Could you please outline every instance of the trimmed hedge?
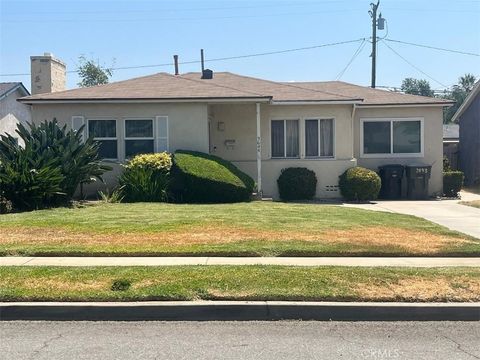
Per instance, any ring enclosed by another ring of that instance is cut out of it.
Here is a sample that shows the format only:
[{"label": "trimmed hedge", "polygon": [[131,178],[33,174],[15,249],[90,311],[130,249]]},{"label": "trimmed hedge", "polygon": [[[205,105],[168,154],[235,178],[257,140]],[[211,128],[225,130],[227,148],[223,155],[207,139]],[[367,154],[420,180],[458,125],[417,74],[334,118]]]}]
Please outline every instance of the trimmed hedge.
[{"label": "trimmed hedge", "polygon": [[443,191],[445,196],[450,197],[457,197],[459,192],[462,187],[464,179],[464,173],[460,171],[448,171],[443,173]]},{"label": "trimmed hedge", "polygon": [[170,154],[164,152],[152,154],[141,154],[134,157],[124,166],[124,170],[119,179],[120,190],[124,201],[129,202],[165,202],[169,200],[169,196],[168,189],[170,181],[170,172],[172,165],[172,158]]},{"label": "trimmed hedge", "polygon": [[307,168],[294,167],[282,169],[280,177],[277,180],[280,198],[283,200],[307,200],[313,198],[316,191],[317,179],[315,173]]},{"label": "trimmed hedge", "polygon": [[381,186],[381,180],[378,174],[371,170],[361,167],[352,167],[344,172],[339,178],[339,187],[342,195],[346,200],[353,201],[364,201],[375,200],[378,196]]},{"label": "trimmed hedge", "polygon": [[249,201],[255,186],[254,180],[246,174],[241,171],[231,163],[218,157],[204,153],[192,151],[179,150],[174,153],[173,160],[171,190],[177,202],[198,203],[225,203]]}]

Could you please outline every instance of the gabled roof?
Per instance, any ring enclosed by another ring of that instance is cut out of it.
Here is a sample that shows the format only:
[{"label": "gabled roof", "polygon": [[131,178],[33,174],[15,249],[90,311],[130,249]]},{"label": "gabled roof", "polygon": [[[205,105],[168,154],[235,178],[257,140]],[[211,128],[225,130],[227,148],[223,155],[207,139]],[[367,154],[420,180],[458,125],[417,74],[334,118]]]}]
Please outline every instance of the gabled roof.
[{"label": "gabled roof", "polygon": [[179,75],[173,75],[166,73],[162,73],[86,88],[82,88],[51,93],[40,94],[23,98],[19,100],[26,103],[49,102],[95,102],[116,101],[120,102],[137,101],[162,101],[166,102],[181,101],[209,101],[230,100],[263,102],[270,102],[279,104],[300,103],[335,103],[380,104],[384,105],[399,104],[436,104],[447,105],[451,102],[438,99],[408,95],[367,88],[342,82],[301,82],[295,83],[277,82],[234,74],[229,72],[215,72],[212,79],[201,79],[201,73],[193,72]]},{"label": "gabled roof", "polygon": [[30,95],[29,91],[27,90],[21,82],[0,82],[0,100],[6,97],[18,89],[22,94],[22,96],[25,96]]},{"label": "gabled roof", "polygon": [[459,125],[457,124],[444,124],[443,127],[443,139],[459,139]]},{"label": "gabled roof", "polygon": [[472,90],[466,98],[462,104],[453,116],[451,121],[454,122],[458,122],[459,118],[463,113],[470,105],[476,97],[480,92],[480,80],[476,82],[476,83]]},{"label": "gabled roof", "polygon": [[451,101],[437,98],[413,95],[361,86],[339,81],[327,81],[325,82],[300,82],[288,83],[311,89],[315,89],[321,91],[337,92],[347,96],[362,98],[364,102],[359,106],[372,105],[418,105],[441,104],[447,106],[454,103]]}]

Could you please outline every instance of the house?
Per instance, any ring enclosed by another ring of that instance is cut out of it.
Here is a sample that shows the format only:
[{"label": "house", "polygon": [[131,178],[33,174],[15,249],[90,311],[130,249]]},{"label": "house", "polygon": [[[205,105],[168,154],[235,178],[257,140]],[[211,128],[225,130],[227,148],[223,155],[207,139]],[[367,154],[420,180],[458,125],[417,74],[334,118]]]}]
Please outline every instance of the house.
[{"label": "house", "polygon": [[458,169],[458,164],[459,142],[459,124],[443,124],[443,153],[445,157],[449,160],[450,166],[453,169]]},{"label": "house", "polygon": [[480,185],[480,81],[478,81],[470,93],[454,115],[452,121],[459,124],[460,128],[459,135],[459,169],[465,173],[465,186]]},{"label": "house", "polygon": [[17,138],[18,138],[18,134],[16,133],[17,125],[20,123],[24,125],[31,121],[30,106],[17,102],[17,99],[24,97],[30,94],[21,82],[2,82],[0,85],[0,135],[7,133]]},{"label": "house", "polygon": [[[391,163],[432,165],[430,194],[442,194],[442,110],[452,103],[441,99],[402,94],[373,89],[337,81],[325,82],[276,82],[224,72],[213,73],[210,69],[202,72],[175,75],[160,73],[93,87],[69,90],[48,89],[58,75],[63,82],[66,74],[41,72],[36,78],[46,92],[40,93],[32,86],[32,96],[21,98],[22,103],[31,105],[34,122],[55,118],[60,122],[78,129],[85,124],[85,134],[101,142],[100,156],[113,164],[114,169],[106,178],[108,184],[114,184],[121,169],[120,163],[134,154],[147,152],[174,151],[178,149],[194,150],[214,154],[232,162],[255,179],[259,190],[266,196],[279,197],[276,182],[282,169],[288,167],[305,167],[315,171],[318,180],[317,197],[324,198],[339,197],[338,178],[346,169],[358,165],[376,170],[380,165]],[[56,58],[46,57],[47,62],[56,63]],[[63,67],[55,65],[57,71]]]}]

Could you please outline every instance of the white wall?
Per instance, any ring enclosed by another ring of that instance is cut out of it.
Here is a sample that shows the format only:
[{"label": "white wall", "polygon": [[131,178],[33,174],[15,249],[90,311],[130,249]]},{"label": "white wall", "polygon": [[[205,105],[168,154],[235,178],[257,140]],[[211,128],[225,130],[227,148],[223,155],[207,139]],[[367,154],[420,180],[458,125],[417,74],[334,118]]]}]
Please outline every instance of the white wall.
[{"label": "white wall", "polygon": [[[72,116],[84,116],[86,121],[89,118],[108,118],[117,120],[117,132],[119,161],[115,163],[109,163],[115,170],[104,175],[106,185],[110,188],[116,185],[117,179],[121,171],[119,163],[123,161],[125,152],[123,137],[124,131],[123,126],[125,118],[139,118],[143,117],[152,118],[156,116],[168,116],[169,151],[173,152],[179,149],[185,149],[199,151],[208,153],[208,128],[207,105],[186,103],[178,104],[152,104],[37,104],[32,106],[32,120],[36,123],[55,118],[61,125],[66,124],[70,128]],[[100,184],[86,186],[86,193],[92,195],[96,194],[97,190],[106,187]]]},{"label": "white wall", "polygon": [[[413,164],[421,164],[432,165],[432,172],[429,187],[430,195],[441,195],[443,187],[443,112],[441,107],[405,107],[401,108],[368,108],[366,109],[358,108],[355,114],[355,144],[354,142],[355,156],[358,161],[358,165],[372,169],[377,170],[379,165],[392,164],[400,164],[404,165]],[[423,118],[424,126],[424,154],[420,157],[416,157],[374,158],[362,158],[360,154],[360,118],[407,118],[409,117],[418,117]]]},{"label": "white wall", "polygon": [[[353,155],[351,105],[318,105],[296,106],[273,105],[261,104],[262,167],[262,184],[264,195],[278,198],[277,180],[283,168],[292,167],[305,167],[314,171],[318,179],[316,197],[323,198],[339,197],[338,184],[338,176],[348,168],[356,165]],[[257,180],[256,153],[256,109],[255,104],[222,105],[209,105],[211,152],[216,155],[231,161],[242,170]],[[335,118],[335,138],[334,149],[335,157],[327,159],[305,159],[304,142],[304,120],[310,118]],[[271,159],[270,123],[272,119],[300,119],[300,159]],[[224,143],[228,140],[235,140],[235,145],[231,148]]]},{"label": "white wall", "polygon": [[13,136],[19,138],[16,132],[17,126],[20,122],[24,125],[31,121],[31,117],[30,106],[17,102],[16,99],[23,96],[19,90],[17,90],[6,97],[0,100],[0,134],[8,133]]}]

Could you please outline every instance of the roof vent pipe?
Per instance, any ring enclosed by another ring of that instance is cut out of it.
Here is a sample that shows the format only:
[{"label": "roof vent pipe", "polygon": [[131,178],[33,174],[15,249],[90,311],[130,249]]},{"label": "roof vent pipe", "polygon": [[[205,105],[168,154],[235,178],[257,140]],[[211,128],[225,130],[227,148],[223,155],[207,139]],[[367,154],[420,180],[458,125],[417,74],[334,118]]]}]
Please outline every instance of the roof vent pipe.
[{"label": "roof vent pipe", "polygon": [[204,69],[205,71],[204,66],[204,51],[205,50],[201,49],[201,70],[203,75]]},{"label": "roof vent pipe", "polygon": [[178,55],[173,55],[174,61],[175,75],[179,75],[179,68],[178,59]]}]

